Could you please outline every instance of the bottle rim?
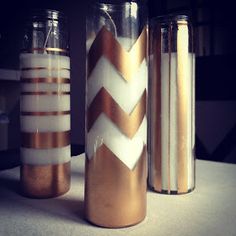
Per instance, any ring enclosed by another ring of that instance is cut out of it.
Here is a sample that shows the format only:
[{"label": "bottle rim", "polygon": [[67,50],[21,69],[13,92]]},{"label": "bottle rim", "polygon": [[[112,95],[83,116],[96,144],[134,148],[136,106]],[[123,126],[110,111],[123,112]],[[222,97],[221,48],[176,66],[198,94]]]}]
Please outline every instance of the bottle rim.
[{"label": "bottle rim", "polygon": [[33,20],[38,19],[45,19],[57,21],[61,19],[66,20],[66,17],[62,11],[60,11],[52,9],[32,9],[31,14],[30,13],[29,18]]},{"label": "bottle rim", "polygon": [[150,23],[151,25],[157,23],[157,22],[160,23],[175,23],[179,21],[183,21],[187,22],[189,21],[189,17],[187,15],[183,14],[169,14],[167,15],[163,15],[155,17],[150,20]]},{"label": "bottle rim", "polygon": [[142,3],[134,1],[128,1],[130,2],[125,1],[121,1],[117,3],[113,3],[107,2],[103,1],[105,2],[97,2],[91,5],[92,7],[93,8],[103,10],[110,12],[115,11],[121,11],[128,8],[137,7],[137,9],[144,8],[146,7],[146,5]]}]

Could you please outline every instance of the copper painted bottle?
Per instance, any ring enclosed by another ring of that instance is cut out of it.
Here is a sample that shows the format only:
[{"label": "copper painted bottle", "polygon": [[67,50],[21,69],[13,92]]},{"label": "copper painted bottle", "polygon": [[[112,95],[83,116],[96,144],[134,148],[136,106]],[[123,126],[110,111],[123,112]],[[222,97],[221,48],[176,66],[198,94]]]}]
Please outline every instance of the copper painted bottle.
[{"label": "copper painted bottle", "polygon": [[123,227],[137,224],[145,218],[146,212],[146,191],[147,169],[146,163],[147,123],[147,111],[146,107],[147,93],[147,68],[146,47],[147,37],[146,18],[144,7],[134,2],[124,2],[119,4],[97,3],[90,8],[91,12],[87,18],[87,69],[86,92],[86,165],[85,188],[85,209],[87,219],[94,224],[106,227]]},{"label": "copper painted bottle", "polygon": [[69,190],[70,186],[70,160],[71,156],[70,145],[70,61],[68,49],[68,35],[65,16],[60,12],[53,10],[37,10],[31,16],[26,24],[22,50],[20,57],[21,81],[21,160],[21,187],[25,196],[37,198],[43,198],[54,197],[63,194]]},{"label": "copper painted bottle", "polygon": [[195,186],[195,154],[194,150],[195,142],[195,55],[193,49],[193,32],[192,27],[187,16],[183,15],[175,15],[171,16],[165,16],[152,19],[149,28],[150,32],[149,63],[150,61],[149,74],[150,83],[149,104],[149,185],[157,192],[169,194],[178,194],[187,193],[193,190]]}]

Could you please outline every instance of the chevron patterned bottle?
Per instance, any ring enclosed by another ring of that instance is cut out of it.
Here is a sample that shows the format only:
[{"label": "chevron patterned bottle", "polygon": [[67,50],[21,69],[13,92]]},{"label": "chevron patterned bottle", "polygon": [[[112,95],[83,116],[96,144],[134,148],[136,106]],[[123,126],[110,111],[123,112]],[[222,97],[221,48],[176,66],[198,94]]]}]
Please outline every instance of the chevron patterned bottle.
[{"label": "chevron patterned bottle", "polygon": [[147,86],[146,33],[146,20],[144,8],[140,6],[135,2],[126,2],[119,4],[113,4],[97,3],[92,7],[91,12],[87,19],[87,55],[86,108],[86,165],[85,188],[85,208],[87,220],[96,225],[113,228],[130,226],[139,223],[146,217],[146,192],[147,166],[146,162],[147,128],[146,106]]}]

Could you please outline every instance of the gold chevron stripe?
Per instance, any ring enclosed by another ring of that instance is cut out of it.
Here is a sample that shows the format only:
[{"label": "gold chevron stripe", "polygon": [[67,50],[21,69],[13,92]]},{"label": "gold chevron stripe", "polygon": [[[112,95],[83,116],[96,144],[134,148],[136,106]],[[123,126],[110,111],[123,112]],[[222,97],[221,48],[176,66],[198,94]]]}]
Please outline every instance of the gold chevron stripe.
[{"label": "gold chevron stripe", "polygon": [[120,227],[126,225],[131,225],[144,219],[146,212],[147,164],[146,146],[144,146],[143,151],[133,170],[131,170],[122,162],[103,144],[96,152],[91,159],[86,158],[85,171],[85,211],[88,219],[96,224],[111,227]]},{"label": "gold chevron stripe", "polygon": [[130,138],[134,136],[140,126],[143,119],[146,113],[146,89],[143,93],[139,101],[131,113],[127,114],[112,97],[106,90],[104,87],[98,93],[89,107],[87,113],[87,128],[89,132],[94,123],[101,113],[105,113],[118,127],[124,134]]},{"label": "gold chevron stripe", "polygon": [[146,57],[146,41],[147,41],[146,37],[147,31],[145,27],[137,40],[133,46],[129,51],[126,51],[114,37],[111,32],[107,30],[104,25],[99,32],[96,37],[89,51],[88,56],[88,78],[101,56],[105,56],[115,67],[118,70],[125,80],[129,81],[137,70],[145,57]]},{"label": "gold chevron stripe", "polygon": [[[143,149],[141,153],[140,157],[135,165],[132,170],[127,167],[111,150],[105,145],[107,144],[102,144],[96,151],[94,155],[90,158],[89,159],[90,162],[98,158],[105,159],[111,157],[119,161],[121,165],[122,165],[129,171],[135,171],[138,165],[138,163],[142,157],[145,157],[146,159],[146,155],[147,149],[145,144],[143,147]],[[107,160],[103,160],[105,161]]]}]

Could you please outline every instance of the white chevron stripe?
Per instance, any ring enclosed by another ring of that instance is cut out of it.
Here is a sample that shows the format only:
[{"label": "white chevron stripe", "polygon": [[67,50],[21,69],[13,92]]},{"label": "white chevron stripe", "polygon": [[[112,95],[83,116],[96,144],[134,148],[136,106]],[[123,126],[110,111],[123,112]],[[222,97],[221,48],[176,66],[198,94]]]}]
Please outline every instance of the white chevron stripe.
[{"label": "white chevron stripe", "polygon": [[130,113],[134,107],[137,103],[144,91],[147,87],[148,75],[147,68],[147,64],[146,60],[143,61],[134,77],[129,81],[126,81],[119,73],[115,68],[105,57],[101,57],[96,65],[89,78],[87,82],[87,107],[89,106],[98,92],[103,87],[109,92],[114,99],[121,107],[126,113]]},{"label": "white chevron stripe", "polygon": [[87,133],[87,139],[86,152],[89,158],[93,156],[98,148],[103,144],[104,144],[124,163],[129,169],[133,169],[138,160],[141,155],[143,147],[146,143],[147,135],[147,120],[145,116],[137,132],[134,137],[130,139],[123,134],[121,132],[117,126],[104,114],[101,114],[95,122],[89,133]]}]

